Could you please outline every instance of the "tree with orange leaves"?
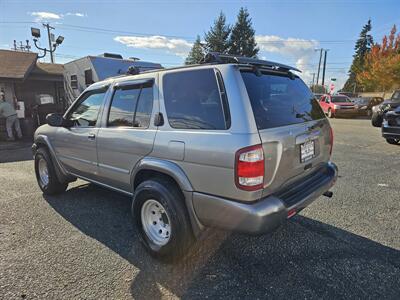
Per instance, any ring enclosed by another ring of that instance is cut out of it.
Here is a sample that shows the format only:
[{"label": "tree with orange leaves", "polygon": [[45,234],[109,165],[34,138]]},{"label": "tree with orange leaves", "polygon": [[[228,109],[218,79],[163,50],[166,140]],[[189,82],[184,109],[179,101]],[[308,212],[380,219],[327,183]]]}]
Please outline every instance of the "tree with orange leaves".
[{"label": "tree with orange leaves", "polygon": [[357,75],[356,79],[363,87],[364,91],[390,91],[400,87],[400,33],[396,34],[396,26],[394,25],[389,35],[384,37],[381,44],[374,44],[372,47],[370,52],[365,56],[365,69]]}]

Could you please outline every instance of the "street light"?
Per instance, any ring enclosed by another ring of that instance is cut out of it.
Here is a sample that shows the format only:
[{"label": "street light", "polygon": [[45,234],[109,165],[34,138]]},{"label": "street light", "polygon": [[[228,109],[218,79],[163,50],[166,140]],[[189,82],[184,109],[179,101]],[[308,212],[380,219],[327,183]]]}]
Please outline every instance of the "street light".
[{"label": "street light", "polygon": [[31,27],[31,33],[34,38],[40,38],[41,34],[40,33],[40,29]]},{"label": "street light", "polygon": [[47,23],[42,25],[47,29],[48,37],[49,49],[38,46],[37,42],[41,35],[40,33],[40,29],[31,27],[31,35],[33,36],[33,40],[36,48],[42,51],[43,51],[43,55],[38,56],[38,58],[42,58],[46,56],[47,52],[49,52],[50,53],[51,63],[54,63],[54,58],[53,54],[58,46],[62,44],[64,40],[64,36],[58,36],[55,42],[52,45],[52,40],[54,40],[54,36],[52,39],[53,34],[50,33],[50,30],[56,28],[49,26],[51,25]]},{"label": "street light", "polygon": [[61,45],[64,39],[64,37],[62,36],[58,36],[57,40],[56,38],[56,43],[57,45]]}]

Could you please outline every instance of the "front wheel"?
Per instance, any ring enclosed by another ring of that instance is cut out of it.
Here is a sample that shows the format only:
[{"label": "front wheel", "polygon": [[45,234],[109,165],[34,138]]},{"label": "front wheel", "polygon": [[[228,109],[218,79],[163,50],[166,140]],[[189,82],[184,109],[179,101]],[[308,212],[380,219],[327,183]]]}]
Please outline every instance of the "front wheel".
[{"label": "front wheel", "polygon": [[34,160],[35,168],[35,172],[38,184],[43,193],[47,195],[57,194],[63,192],[67,189],[68,183],[64,183],[59,181],[57,177],[56,172],[49,153],[45,148],[39,148],[36,153]]},{"label": "front wheel", "polygon": [[183,257],[194,240],[190,223],[183,196],[179,189],[173,183],[166,179],[162,178],[156,178],[142,182],[136,189],[132,205],[132,214],[134,225],[145,248],[150,254],[158,258],[168,260],[176,260]]},{"label": "front wheel", "polygon": [[389,144],[396,145],[400,144],[400,139],[388,138],[386,140]]},{"label": "front wheel", "polygon": [[381,127],[383,122],[383,116],[381,114],[375,113],[372,115],[371,122],[374,127]]}]

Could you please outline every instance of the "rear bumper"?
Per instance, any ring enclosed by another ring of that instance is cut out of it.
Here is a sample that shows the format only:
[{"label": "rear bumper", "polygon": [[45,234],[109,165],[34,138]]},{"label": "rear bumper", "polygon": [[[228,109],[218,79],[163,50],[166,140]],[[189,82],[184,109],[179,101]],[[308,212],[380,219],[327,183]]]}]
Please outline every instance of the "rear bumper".
[{"label": "rear bumper", "polygon": [[360,114],[358,113],[360,112],[356,109],[337,109],[334,111],[334,115],[337,116],[352,116]]},{"label": "rear bumper", "polygon": [[238,202],[218,197],[195,192],[193,195],[193,206],[198,219],[204,225],[240,232],[254,234],[261,234],[273,230],[283,223],[288,217],[288,212],[298,212],[307,206],[320,196],[331,188],[335,184],[338,173],[338,169],[334,163],[330,162],[317,171],[294,183],[275,194],[266,197],[255,203],[250,204]]}]

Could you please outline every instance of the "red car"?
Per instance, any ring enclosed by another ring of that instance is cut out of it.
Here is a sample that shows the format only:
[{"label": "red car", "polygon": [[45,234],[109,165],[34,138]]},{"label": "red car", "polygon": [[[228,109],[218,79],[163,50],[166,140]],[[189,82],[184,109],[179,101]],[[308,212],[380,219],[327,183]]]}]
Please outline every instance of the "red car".
[{"label": "red car", "polygon": [[321,107],[325,113],[330,118],[341,116],[351,116],[357,115],[358,111],[355,105],[347,96],[343,95],[323,95],[319,101]]}]

